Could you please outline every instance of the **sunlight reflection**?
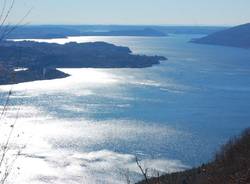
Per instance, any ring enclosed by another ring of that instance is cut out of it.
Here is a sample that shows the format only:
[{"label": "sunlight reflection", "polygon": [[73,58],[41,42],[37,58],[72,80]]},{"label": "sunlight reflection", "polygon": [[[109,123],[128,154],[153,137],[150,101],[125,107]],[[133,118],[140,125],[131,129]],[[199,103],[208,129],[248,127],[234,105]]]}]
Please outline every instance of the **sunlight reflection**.
[{"label": "sunlight reflection", "polygon": [[[85,95],[91,94],[91,88],[95,88],[100,87],[103,85],[111,85],[119,82],[120,78],[108,72],[108,70],[102,69],[94,69],[89,68],[85,69],[58,69],[60,70],[71,75],[69,77],[62,79],[47,80],[22,83],[14,85],[12,85],[13,87],[12,88],[16,91],[26,91],[26,93],[32,93],[35,91],[39,92],[48,91],[60,91],[63,89],[67,91],[67,89],[69,90],[73,90],[74,88],[78,88],[80,87],[85,88],[85,92],[81,91],[81,94],[87,94]],[[11,87],[11,85],[3,85],[5,86],[0,86],[0,90],[3,91],[8,91]]]}]

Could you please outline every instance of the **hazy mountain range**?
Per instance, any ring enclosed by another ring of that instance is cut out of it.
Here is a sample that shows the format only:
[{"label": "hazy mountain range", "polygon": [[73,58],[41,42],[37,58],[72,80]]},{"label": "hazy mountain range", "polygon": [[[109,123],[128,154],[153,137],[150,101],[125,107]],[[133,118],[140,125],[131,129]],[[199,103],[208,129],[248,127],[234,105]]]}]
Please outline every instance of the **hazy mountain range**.
[{"label": "hazy mountain range", "polygon": [[204,34],[204,35],[213,33],[222,30],[226,29],[226,27],[222,27],[194,26],[136,26],[114,25],[42,25],[38,26],[25,26],[19,27],[12,32],[8,36],[9,39],[37,39],[42,38],[40,39],[53,38],[64,38],[70,36],[152,36],[150,37],[159,36],[166,36],[169,34]]}]

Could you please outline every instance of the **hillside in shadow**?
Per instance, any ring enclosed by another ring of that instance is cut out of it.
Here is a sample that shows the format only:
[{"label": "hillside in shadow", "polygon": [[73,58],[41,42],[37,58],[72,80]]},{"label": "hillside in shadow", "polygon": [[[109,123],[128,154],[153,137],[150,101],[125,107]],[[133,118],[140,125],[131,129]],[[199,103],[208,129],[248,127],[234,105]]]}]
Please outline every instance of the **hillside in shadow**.
[{"label": "hillside in shadow", "polygon": [[214,160],[209,163],[193,169],[181,172],[170,174],[165,175],[158,178],[153,178],[148,181],[148,183],[145,181],[139,182],[138,184],[173,184],[250,184],[250,129],[247,129],[238,137],[231,139],[227,144],[222,147],[220,152],[216,154]]}]

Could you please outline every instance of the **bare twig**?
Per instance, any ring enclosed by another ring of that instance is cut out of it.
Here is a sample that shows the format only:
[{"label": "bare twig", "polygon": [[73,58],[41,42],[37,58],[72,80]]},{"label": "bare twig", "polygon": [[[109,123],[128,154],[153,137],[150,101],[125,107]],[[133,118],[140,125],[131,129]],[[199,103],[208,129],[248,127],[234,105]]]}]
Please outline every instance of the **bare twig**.
[{"label": "bare twig", "polygon": [[158,171],[157,173],[157,184],[161,184],[160,177],[160,173]]},{"label": "bare twig", "polygon": [[12,94],[13,87],[11,87],[11,89],[9,91],[5,102],[1,113],[0,120],[2,120],[5,114],[6,113],[10,98]]},{"label": "bare twig", "polygon": [[4,0],[1,12],[0,17],[0,22],[1,22],[4,15],[5,9],[6,9],[7,1],[8,0]]},{"label": "bare twig", "polygon": [[9,133],[8,137],[6,141],[6,142],[3,147],[3,151],[0,161],[0,166],[1,166],[3,161],[4,161],[6,155],[9,149],[9,144],[13,134],[15,126],[19,117],[20,107],[19,108],[14,122],[15,123],[10,126],[11,130]]},{"label": "bare twig", "polygon": [[13,10],[16,0],[11,0],[10,4],[9,2],[8,4],[8,0],[4,0],[2,10],[1,8],[0,17],[0,42],[2,41],[9,36],[9,34],[15,30],[22,25],[23,25],[24,20],[26,19],[31,12],[33,8],[29,9],[24,15],[17,23],[18,24],[13,25],[9,24],[6,25],[8,19]]},{"label": "bare twig", "polygon": [[9,25],[5,26],[5,28],[1,35],[0,40],[0,41],[8,37],[10,34],[11,33],[20,27],[24,25],[23,24],[24,20],[28,17],[32,10],[32,7],[20,20],[16,25],[11,25],[13,26]]},{"label": "bare twig", "polygon": [[141,165],[137,157],[136,158],[136,163],[141,172],[144,177],[146,183],[149,184],[150,184],[149,181],[147,174],[148,173],[148,169],[146,169],[144,170]]},{"label": "bare twig", "polygon": [[129,170],[127,170],[126,174],[125,172],[126,182],[127,184],[131,184],[131,182],[129,174]]},{"label": "bare twig", "polygon": [[[12,140],[15,129],[17,122],[18,118],[19,119],[20,108],[19,106],[13,123],[10,124],[10,130],[7,134],[6,139],[0,144],[4,144],[0,147],[0,184],[4,184],[6,183],[9,176],[14,168],[14,165],[20,154],[22,148],[20,146],[17,151],[15,149],[14,152],[10,152],[11,147],[10,143]],[[13,10],[16,0],[3,0],[2,6],[0,9],[0,42],[1,42],[9,36],[9,34],[15,30],[22,25],[24,21],[30,13],[32,11],[32,7],[15,25],[8,24],[6,25],[11,14],[12,14]],[[12,94],[13,90],[13,86],[11,86],[11,88],[8,92],[7,97],[6,95],[5,99],[0,99],[4,101],[2,104],[2,108],[0,114],[0,123],[4,119],[10,106],[10,101]],[[18,136],[16,137],[19,137],[19,133]]]},{"label": "bare twig", "polygon": [[[2,21],[1,20],[0,28],[4,27],[3,26],[6,22],[8,18],[9,17],[12,10],[14,6],[15,2],[15,0],[12,0],[11,3],[11,4],[6,13]],[[4,15],[4,12],[3,13]]]}]

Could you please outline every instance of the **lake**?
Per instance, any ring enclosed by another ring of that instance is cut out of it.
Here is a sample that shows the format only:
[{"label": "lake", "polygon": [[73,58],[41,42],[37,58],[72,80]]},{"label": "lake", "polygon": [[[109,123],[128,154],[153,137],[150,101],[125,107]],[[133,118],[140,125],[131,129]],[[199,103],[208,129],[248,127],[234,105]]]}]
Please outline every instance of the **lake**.
[{"label": "lake", "polygon": [[[21,149],[21,154],[15,163],[20,169],[14,170],[12,180],[20,184],[32,183],[30,184],[51,183],[55,184],[82,183],[87,184],[126,183],[126,176],[130,177],[132,181],[138,181],[141,177],[135,162],[135,156],[139,158],[144,168],[151,168],[151,174],[177,171],[192,167],[211,160],[220,146],[249,126],[250,112],[250,50],[218,46],[193,44],[188,42],[193,38],[201,37],[203,35],[171,35],[167,37],[70,37],[66,39],[36,40],[49,42],[64,43],[71,41],[83,42],[103,41],[129,47],[135,54],[158,55],[167,57],[169,61],[162,61],[160,65],[142,69],[59,69],[72,75],[71,77],[47,81],[39,81],[0,87],[2,106],[6,98],[8,90],[12,89],[13,93],[10,98],[10,104],[1,128],[5,133],[9,128],[8,124],[18,119],[15,129],[15,136],[11,141],[11,151]],[[0,137],[7,136],[2,133]]]}]

